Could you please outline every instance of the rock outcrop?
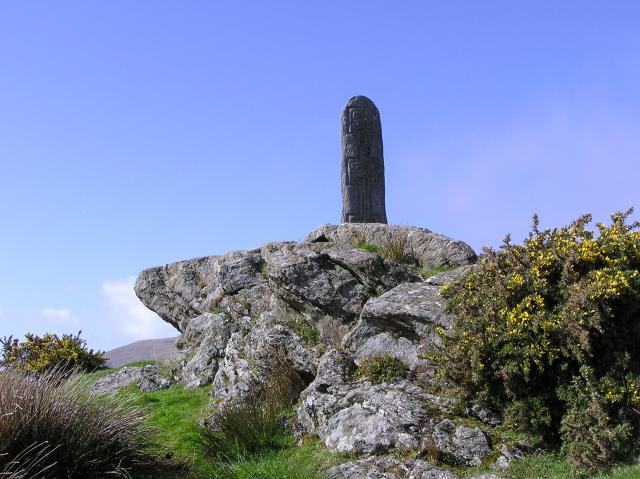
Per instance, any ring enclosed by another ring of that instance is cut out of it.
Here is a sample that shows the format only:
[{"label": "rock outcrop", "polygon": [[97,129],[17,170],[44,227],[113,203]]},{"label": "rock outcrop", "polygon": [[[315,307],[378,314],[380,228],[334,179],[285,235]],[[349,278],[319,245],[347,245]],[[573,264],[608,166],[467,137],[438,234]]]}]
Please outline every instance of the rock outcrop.
[{"label": "rock outcrop", "polygon": [[371,457],[357,461],[344,463],[329,470],[327,476],[330,479],[458,479],[456,475],[436,467],[423,460],[404,460],[391,456],[382,456],[380,457]]},{"label": "rock outcrop", "polygon": [[173,382],[171,379],[161,374],[158,367],[154,365],[149,365],[141,367],[124,367],[116,372],[98,380],[94,383],[91,389],[91,394],[97,394],[112,393],[134,384],[143,392],[149,392],[170,387]]},{"label": "rock outcrop", "polygon": [[319,242],[327,241],[350,245],[360,242],[365,242],[381,248],[392,246],[401,247],[406,262],[416,264],[425,268],[432,268],[446,264],[452,266],[462,266],[474,263],[476,259],[476,254],[470,246],[463,242],[435,233],[423,228],[399,225],[389,225],[378,223],[345,223],[338,225],[323,225],[308,235],[304,241]]},{"label": "rock outcrop", "polygon": [[[301,243],[287,242],[269,243],[260,248],[185,261],[142,271],[134,288],[142,302],[183,333],[177,344],[181,352],[179,376],[190,387],[211,384],[212,408],[222,408],[260,392],[272,379],[274,358],[287,362],[297,376],[301,391],[298,403],[296,433],[300,438],[309,435],[318,436],[328,449],[364,458],[332,469],[329,478],[456,478],[422,460],[402,461],[389,455],[397,451],[434,451],[446,462],[455,465],[477,465],[492,451],[491,435],[480,428],[458,424],[447,417],[459,401],[430,393],[427,387],[434,374],[425,356],[438,341],[436,328],[451,329],[453,320],[444,310],[439,287],[466,273],[477,257],[467,244],[419,228],[379,224],[322,225]],[[362,358],[389,355],[407,365],[407,376],[378,384],[354,374]],[[418,273],[442,265],[452,270],[426,279]]]}]

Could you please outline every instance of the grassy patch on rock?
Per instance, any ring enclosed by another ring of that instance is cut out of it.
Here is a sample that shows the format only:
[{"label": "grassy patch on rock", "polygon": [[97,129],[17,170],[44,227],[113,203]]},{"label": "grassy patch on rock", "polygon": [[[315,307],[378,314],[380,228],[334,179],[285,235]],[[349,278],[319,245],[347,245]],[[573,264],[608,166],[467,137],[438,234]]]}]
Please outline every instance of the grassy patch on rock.
[{"label": "grassy patch on rock", "polygon": [[375,355],[362,358],[355,374],[355,378],[362,378],[370,380],[373,384],[378,383],[389,382],[397,378],[405,378],[408,372],[407,366],[396,358],[389,354],[383,355]]},{"label": "grassy patch on rock", "polygon": [[[308,440],[301,446],[297,445],[289,427],[293,414],[293,397],[287,396],[286,392],[290,386],[285,379],[274,381],[274,387],[265,395],[257,396],[240,408],[231,408],[227,414],[219,417],[217,425],[223,427],[215,432],[201,427],[202,421],[213,412],[209,409],[210,387],[186,389],[181,382],[167,389],[150,392],[140,392],[134,385],[120,391],[117,396],[146,411],[148,427],[156,432],[151,439],[149,452],[167,465],[162,471],[144,472],[134,474],[133,479],[250,479],[320,479],[328,468],[344,460],[342,456],[328,452],[318,440]],[[118,369],[96,371],[87,375],[92,382]]]},{"label": "grassy patch on rock", "polygon": [[311,345],[317,344],[320,338],[320,333],[317,327],[307,322],[302,315],[293,312],[282,317],[282,323],[289,328],[308,344]]},{"label": "grassy patch on rock", "polygon": [[424,279],[434,276],[441,273],[451,271],[457,268],[454,266],[446,264],[442,264],[431,268],[422,268],[418,270],[418,274]]}]

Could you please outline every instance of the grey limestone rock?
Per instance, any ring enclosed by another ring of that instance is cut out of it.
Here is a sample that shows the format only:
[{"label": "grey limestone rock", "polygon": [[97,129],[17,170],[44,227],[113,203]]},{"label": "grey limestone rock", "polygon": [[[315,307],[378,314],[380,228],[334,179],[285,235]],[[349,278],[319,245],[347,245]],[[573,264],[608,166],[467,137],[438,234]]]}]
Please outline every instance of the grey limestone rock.
[{"label": "grey limestone rock", "polygon": [[296,431],[299,437],[309,433],[316,433],[329,450],[361,456],[379,455],[396,450],[422,450],[426,445],[423,438],[435,436],[429,443],[442,453],[469,462],[476,462],[476,457],[482,458],[487,452],[481,446],[490,444],[482,431],[454,425],[452,431],[446,430],[446,437],[441,438],[443,425],[432,417],[430,411],[437,409],[447,414],[456,403],[455,399],[436,396],[426,392],[420,387],[408,380],[401,380],[389,383],[373,384],[367,381],[353,382],[353,366],[344,352],[330,350],[320,359],[317,377],[302,394],[297,411],[299,427]]},{"label": "grey limestone rock", "polygon": [[356,461],[344,463],[330,469],[327,473],[328,479],[457,479],[457,476],[450,472],[436,467],[422,460],[416,459],[404,460],[388,455],[386,456],[376,456]]},{"label": "grey limestone rock", "polygon": [[371,100],[363,96],[356,96],[351,98],[343,110],[341,118],[342,132],[342,162],[341,169],[343,206],[342,213],[342,223],[386,223],[384,163],[381,125],[379,111]]},{"label": "grey limestone rock", "polygon": [[271,243],[262,247],[262,255],[266,264],[266,273],[276,295],[297,309],[302,310],[319,317],[327,315],[349,321],[357,317],[366,301],[374,294],[379,294],[405,281],[418,281],[417,277],[411,274],[401,267],[374,254],[341,244],[331,243]]},{"label": "grey limestone rock", "polygon": [[[178,344],[183,356],[181,376],[191,388],[212,382],[212,407],[220,409],[260,393],[271,380],[274,354],[283,359],[300,379],[301,396],[297,410],[299,434],[316,433],[330,450],[357,455],[377,455],[396,450],[420,450],[425,437],[435,437],[438,449],[465,464],[474,462],[482,453],[483,432],[454,425],[452,431],[435,427],[434,408],[447,414],[457,401],[432,395],[407,378],[377,385],[353,379],[354,363],[366,355],[390,353],[414,367],[411,379],[423,364],[419,354],[429,341],[438,341],[433,330],[438,326],[449,328],[452,320],[443,313],[439,287],[462,273],[465,268],[423,281],[400,263],[352,246],[353,235],[380,242],[391,232],[405,235],[408,253],[413,255],[415,265],[470,264],[476,256],[466,244],[420,229],[373,224],[346,224],[322,227],[301,243],[285,242],[265,244],[262,248],[185,261],[142,271],[136,283],[136,293],[144,304],[183,332]],[[114,382],[146,383],[135,373],[135,378],[123,378]],[[405,477],[426,477],[414,467]]]},{"label": "grey limestone rock", "polygon": [[305,242],[320,242],[327,241],[348,244],[353,244],[362,241],[381,247],[391,241],[396,241],[403,245],[405,260],[425,268],[431,268],[443,265],[462,266],[474,263],[477,257],[472,248],[464,242],[441,235],[419,227],[373,223],[360,224],[352,223],[344,223],[339,225],[322,225],[305,238]]},{"label": "grey limestone rock", "polygon": [[519,460],[525,455],[529,448],[524,445],[520,445],[510,446],[506,444],[503,444],[500,449],[500,455],[497,460],[493,467],[501,471],[505,471],[510,466],[512,462]]},{"label": "grey limestone rock", "polygon": [[471,428],[461,425],[457,425],[449,419],[445,419],[436,424],[432,434],[433,444],[439,452],[443,454],[445,460],[454,464],[469,466],[477,466],[481,464],[482,459],[488,455],[491,451],[491,444],[489,439],[485,433],[478,428]]},{"label": "grey limestone rock", "polygon": [[172,384],[172,381],[160,374],[158,367],[154,365],[149,365],[142,367],[125,367],[105,377],[100,379],[92,386],[91,391],[92,394],[112,393],[129,386],[135,384],[143,391],[147,392],[167,388]]},{"label": "grey limestone rock", "polygon": [[491,426],[495,426],[499,425],[502,421],[501,415],[497,412],[490,409],[484,407],[478,404],[474,404],[472,407],[467,410],[467,414],[472,417],[475,417],[483,423]]},{"label": "grey limestone rock", "polygon": [[[305,432],[315,432],[324,442],[328,449],[348,454],[363,455],[379,454],[396,449],[410,450],[420,448],[420,439],[429,418],[424,406],[429,400],[428,395],[419,387],[406,380],[397,382],[373,385],[367,381],[329,385],[321,381],[311,384],[309,388],[302,393],[301,402],[297,412],[299,420],[304,426]],[[325,358],[337,369],[335,365],[336,358]],[[334,377],[345,377],[341,372]]]},{"label": "grey limestone rock", "polygon": [[[262,260],[259,250],[245,250],[228,253],[221,256],[204,257],[170,264],[145,270],[139,275],[134,288],[137,296],[147,307],[155,312],[163,319],[181,331],[185,331],[189,321],[202,314],[216,309],[223,299],[229,297],[234,298],[244,292],[248,297],[244,302],[249,303],[258,311],[263,304],[261,301],[265,280],[261,274]],[[231,313],[235,309],[229,303],[227,308]],[[254,290],[254,294],[246,293]]]},{"label": "grey limestone rock", "polygon": [[264,245],[261,249],[232,252],[224,255],[191,260],[146,270],[141,273],[136,283],[136,293],[143,303],[184,332],[178,343],[182,353],[182,375],[190,388],[214,382],[214,403],[221,404],[244,397],[257,389],[267,374],[255,365],[263,365],[273,349],[282,347],[307,385],[314,378],[319,354],[289,319],[294,315],[296,323],[316,332],[324,342],[335,336],[334,344],[338,344],[348,327],[358,316],[367,300],[404,282],[419,281],[417,277],[399,265],[371,253],[339,243],[301,243],[283,242]]},{"label": "grey limestone rock", "polygon": [[189,354],[184,354],[184,363],[182,369],[182,377],[185,381],[187,389],[202,386],[212,382],[223,358],[227,344],[232,334],[239,329],[239,323],[231,318],[229,314],[220,314],[204,313],[188,322],[185,330],[178,343],[179,347]]},{"label": "grey limestone rock", "polygon": [[439,338],[434,329],[439,326],[449,330],[452,323],[451,318],[443,311],[444,301],[439,292],[439,287],[423,283],[404,283],[377,297],[371,298],[364,306],[358,321],[343,341],[344,346],[355,355],[356,360],[373,355],[391,354],[411,367],[419,367],[424,360],[419,359],[422,344],[438,344]]},{"label": "grey limestone rock", "polygon": [[232,333],[213,383],[213,396],[212,405],[221,408],[234,404],[260,392],[265,384],[270,380],[271,368],[275,354],[280,355],[282,360],[286,360],[299,376],[302,384],[306,385],[310,383],[316,372],[320,353],[315,349],[309,347],[301,337],[280,321],[291,312],[281,305],[275,305],[272,310],[265,312],[254,322]]}]

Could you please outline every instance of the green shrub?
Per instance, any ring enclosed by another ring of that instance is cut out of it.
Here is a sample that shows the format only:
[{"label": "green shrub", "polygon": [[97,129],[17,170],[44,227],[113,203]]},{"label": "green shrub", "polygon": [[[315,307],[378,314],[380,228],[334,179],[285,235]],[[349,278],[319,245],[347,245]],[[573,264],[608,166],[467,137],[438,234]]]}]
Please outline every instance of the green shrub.
[{"label": "green shrub", "polygon": [[585,215],[567,227],[540,231],[535,216],[532,231],[522,245],[514,245],[507,236],[499,252],[487,249],[477,268],[458,281],[442,288],[450,312],[454,313],[454,327],[451,333],[444,334],[440,352],[433,357],[443,377],[458,385],[468,399],[480,400],[503,411],[508,422],[537,436],[549,444],[562,440],[575,473],[586,473],[605,468],[621,457],[629,455],[636,446],[640,433],[640,251],[640,234],[637,223],[627,224],[629,212],[613,214],[611,226],[598,224],[598,236],[586,228],[592,217]]},{"label": "green shrub", "polygon": [[364,378],[369,380],[373,383],[389,382],[396,378],[402,378],[406,377],[408,370],[407,366],[399,360],[388,353],[384,355],[375,355],[366,357],[361,360],[355,374],[356,378]]},{"label": "green shrub", "polygon": [[86,371],[92,371],[103,365],[107,360],[103,352],[87,349],[85,340],[80,338],[81,331],[76,335],[65,334],[60,338],[56,334],[46,333],[41,337],[30,333],[25,334],[26,340],[22,342],[10,336],[0,339],[0,344],[2,348],[2,357],[0,361],[0,366],[7,367],[14,367],[20,371],[36,374],[55,368],[79,368]]},{"label": "green shrub", "polygon": [[[82,375],[60,370],[50,370],[37,376],[26,375],[12,367],[0,372],[0,471],[8,471],[16,477],[97,478],[118,476],[127,478],[130,472],[155,464],[153,458],[145,452],[151,432],[145,425],[145,412],[120,397],[90,395],[88,382],[82,379]],[[34,473],[46,467],[46,473],[41,476]]]}]

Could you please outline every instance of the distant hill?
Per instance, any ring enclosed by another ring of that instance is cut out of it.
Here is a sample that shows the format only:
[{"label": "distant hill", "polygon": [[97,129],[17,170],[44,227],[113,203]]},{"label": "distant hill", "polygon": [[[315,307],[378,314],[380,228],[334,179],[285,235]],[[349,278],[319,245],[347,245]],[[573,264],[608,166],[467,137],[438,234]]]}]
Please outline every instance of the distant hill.
[{"label": "distant hill", "polygon": [[138,341],[107,351],[105,355],[110,359],[106,364],[107,367],[119,367],[136,361],[151,360],[164,360],[170,358],[173,354],[177,353],[176,343],[177,337],[170,338],[145,340]]}]

